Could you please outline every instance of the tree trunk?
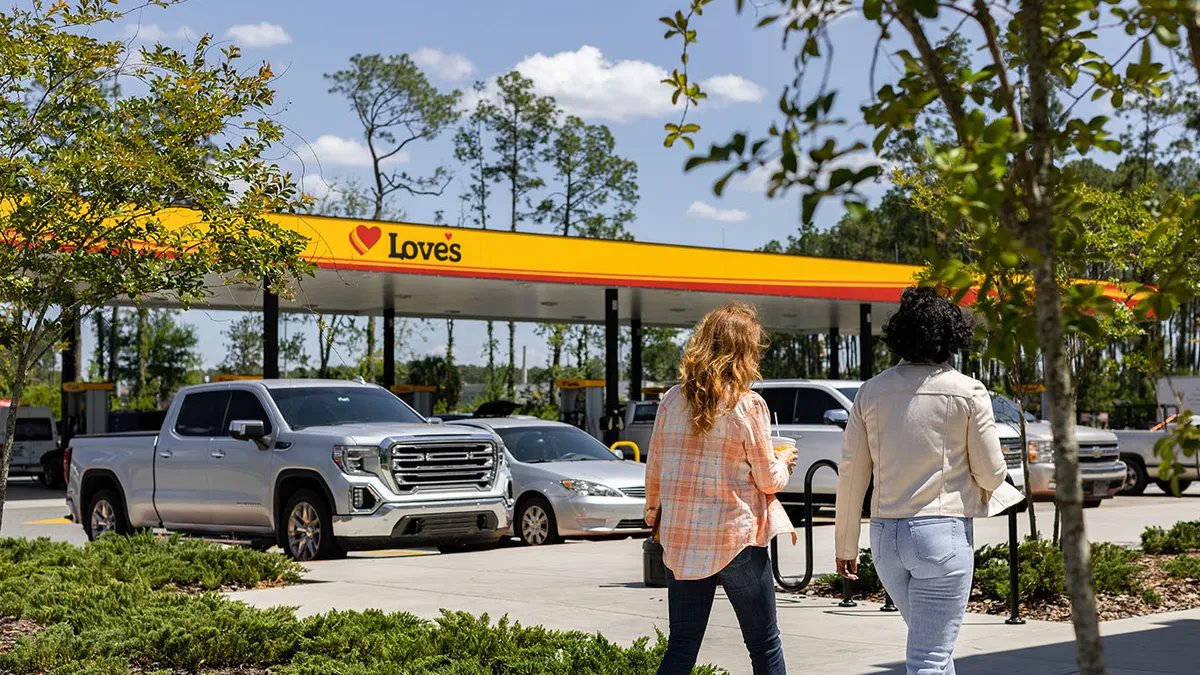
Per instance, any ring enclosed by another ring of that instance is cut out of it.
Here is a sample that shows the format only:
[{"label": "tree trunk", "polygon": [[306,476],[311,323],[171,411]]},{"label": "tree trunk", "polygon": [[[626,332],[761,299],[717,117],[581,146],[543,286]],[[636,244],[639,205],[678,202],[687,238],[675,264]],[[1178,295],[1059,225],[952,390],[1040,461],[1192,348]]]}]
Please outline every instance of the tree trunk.
[{"label": "tree trunk", "polygon": [[0,527],[2,527],[4,510],[7,494],[7,485],[14,443],[17,420],[17,409],[20,404],[29,370],[28,355],[22,350],[17,357],[13,372],[12,392],[9,413],[6,419],[2,448],[2,461],[0,461]]},{"label": "tree trunk", "polygon": [[1032,264],[1038,332],[1043,354],[1043,362],[1056,464],[1056,502],[1061,512],[1062,534],[1066,578],[1072,610],[1080,675],[1103,675],[1107,672],[1099,625],[1088,541],[1083,512],[1083,498],[1075,424],[1075,409],[1065,337],[1059,285],[1056,275],[1056,253],[1054,231],[1054,197],[1055,179],[1050,110],[1051,85],[1048,79],[1046,46],[1042,28],[1044,8],[1041,0],[1024,0],[1020,14],[1027,67],[1031,129],[1030,172],[1026,179],[1026,197],[1029,219],[1025,229],[1026,238],[1037,254]]},{"label": "tree trunk", "polygon": [[109,333],[108,344],[108,358],[107,375],[106,380],[115,383],[118,374],[117,371],[119,351],[120,316],[118,307],[111,308],[110,318],[108,327]]},{"label": "tree trunk", "polygon": [[447,331],[447,337],[446,360],[448,366],[452,366],[454,362],[454,330],[455,324],[453,319],[449,319],[446,321]]},{"label": "tree trunk", "polygon": [[137,349],[137,378],[135,399],[138,399],[140,405],[145,405],[144,400],[148,387],[148,365],[150,345],[149,326],[149,310],[143,307],[137,307],[137,325],[136,329]]},{"label": "tree trunk", "polygon": [[495,362],[495,351],[496,345],[494,335],[494,321],[488,321],[486,330],[487,334],[487,378],[489,390],[493,389],[496,383]]}]

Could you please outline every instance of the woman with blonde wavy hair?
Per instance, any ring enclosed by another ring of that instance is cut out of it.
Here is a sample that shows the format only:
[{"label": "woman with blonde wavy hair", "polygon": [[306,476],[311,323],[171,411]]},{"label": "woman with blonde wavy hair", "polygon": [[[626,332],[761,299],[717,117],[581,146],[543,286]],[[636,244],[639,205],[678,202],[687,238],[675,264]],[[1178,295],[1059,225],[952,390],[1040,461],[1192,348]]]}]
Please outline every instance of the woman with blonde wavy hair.
[{"label": "woman with blonde wavy hair", "polygon": [[795,543],[795,531],[775,494],[786,486],[796,461],[796,449],[773,450],[767,405],[749,386],[758,378],[764,336],[753,307],[733,303],[709,313],[697,326],[687,344],[681,364],[681,383],[669,391],[660,403],[649,448],[646,478],[646,520],[658,532],[668,573],[669,643],[658,675],[687,675],[696,663],[718,584],[723,587],[738,618],[755,675],[783,675],[786,671],[776,617],[775,588],[766,547],[775,535],[790,532]]}]

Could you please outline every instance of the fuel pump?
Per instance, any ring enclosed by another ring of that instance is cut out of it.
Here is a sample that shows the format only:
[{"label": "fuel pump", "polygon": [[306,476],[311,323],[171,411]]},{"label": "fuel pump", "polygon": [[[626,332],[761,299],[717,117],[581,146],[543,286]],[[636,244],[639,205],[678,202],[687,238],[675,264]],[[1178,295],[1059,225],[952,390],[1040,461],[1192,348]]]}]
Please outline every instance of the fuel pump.
[{"label": "fuel pump", "polygon": [[599,440],[603,440],[604,394],[605,382],[601,380],[559,379],[556,384],[559,391],[560,420],[581,429]]},{"label": "fuel pump", "polygon": [[431,385],[398,384],[391,387],[391,391],[404,401],[420,414],[425,417],[431,417],[433,410],[433,395],[437,388]]},{"label": "fuel pump", "polygon": [[63,412],[63,427],[61,435],[64,446],[74,435],[85,434],[101,434],[107,432],[110,404],[110,397],[115,385],[111,383],[96,383],[68,382],[63,384],[63,389],[66,394],[66,408]]}]

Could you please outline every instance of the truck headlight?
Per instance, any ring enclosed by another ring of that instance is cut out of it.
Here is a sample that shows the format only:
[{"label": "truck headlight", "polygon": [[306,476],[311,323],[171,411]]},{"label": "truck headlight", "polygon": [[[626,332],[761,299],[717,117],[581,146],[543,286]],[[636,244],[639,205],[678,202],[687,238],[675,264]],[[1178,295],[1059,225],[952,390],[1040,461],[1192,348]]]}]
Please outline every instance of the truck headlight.
[{"label": "truck headlight", "polygon": [[1028,441],[1029,463],[1054,464],[1053,445],[1051,441]]},{"label": "truck headlight", "polygon": [[619,491],[604,485],[587,481],[579,480],[562,480],[561,485],[566,489],[582,496],[603,497],[621,497],[623,496]]},{"label": "truck headlight", "polygon": [[378,471],[380,463],[379,458],[379,449],[375,447],[363,446],[334,446],[332,456],[334,463],[345,473],[349,475],[371,475]]}]

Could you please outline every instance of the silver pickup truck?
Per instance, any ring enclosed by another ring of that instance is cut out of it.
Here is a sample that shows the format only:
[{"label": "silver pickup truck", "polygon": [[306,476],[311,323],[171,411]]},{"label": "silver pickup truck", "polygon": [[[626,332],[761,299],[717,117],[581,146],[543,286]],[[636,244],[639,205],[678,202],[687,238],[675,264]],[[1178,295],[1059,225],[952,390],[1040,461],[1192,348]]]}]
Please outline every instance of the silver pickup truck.
[{"label": "silver pickup truck", "polygon": [[264,548],[277,544],[289,555],[303,561],[335,557],[347,550],[404,546],[438,546],[445,550],[496,543],[512,522],[511,474],[495,436],[482,430],[431,424],[391,393],[377,386],[352,382],[309,380],[265,380],[202,385],[182,389],[174,399],[160,432],[77,436],[67,450],[69,510],[92,539],[104,533],[156,528],[189,534],[239,539]]}]

